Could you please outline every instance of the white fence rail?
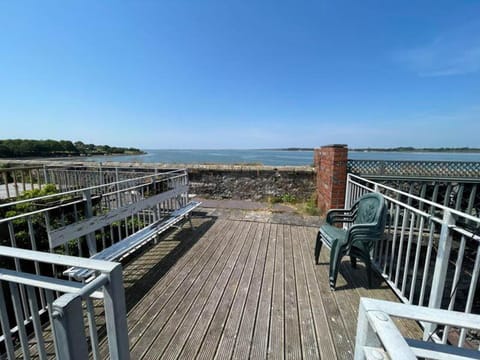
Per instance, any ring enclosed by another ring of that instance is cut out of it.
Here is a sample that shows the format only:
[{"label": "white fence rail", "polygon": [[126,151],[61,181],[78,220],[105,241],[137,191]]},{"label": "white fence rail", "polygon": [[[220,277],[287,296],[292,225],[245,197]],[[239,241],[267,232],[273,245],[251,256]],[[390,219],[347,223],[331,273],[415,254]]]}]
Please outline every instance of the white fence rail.
[{"label": "white fence rail", "polygon": [[20,196],[26,191],[36,189],[41,189],[47,184],[54,184],[58,190],[62,192],[92,187],[153,174],[158,174],[160,170],[152,168],[130,168],[108,167],[99,164],[95,166],[48,166],[44,165],[38,166],[23,166],[4,168],[0,168],[0,199],[7,199]]},{"label": "white fence rail", "polygon": [[144,176],[158,174],[158,170],[152,169],[130,169],[126,170],[121,168],[103,167],[100,163],[97,167],[46,167],[43,173],[45,177],[45,183],[51,183],[56,184],[57,188],[62,191],[67,191],[97,186],[120,181],[138,178]]},{"label": "white fence rail", "polygon": [[[478,280],[480,269],[480,218],[466,214],[454,209],[436,203],[354,175],[349,173],[347,182],[346,205],[347,209],[357,199],[366,192],[381,192],[387,201],[389,212],[385,238],[374,247],[373,258],[374,264],[388,283],[404,303],[469,313],[480,313],[480,294],[478,290]],[[444,344],[448,342],[454,343],[461,347],[466,346],[467,329],[448,325],[436,327],[430,323],[424,323],[425,337],[433,337]]]},{"label": "white fence rail", "polygon": [[[109,347],[109,354],[112,359],[129,359],[129,353],[125,303],[121,264],[74,257],[0,246],[0,256],[9,258],[26,263],[32,263],[52,266],[81,267],[95,271],[98,275],[87,284],[23,272],[0,269],[0,320],[2,332],[1,339],[7,359],[51,358],[53,352],[58,359],[87,359],[90,352],[94,359],[100,359],[98,329],[106,328]],[[104,314],[105,324],[96,323],[97,314],[100,310]],[[84,317],[88,325],[88,333],[85,332]]]},{"label": "white fence rail", "polygon": [[[184,169],[166,172],[140,176],[130,179],[74,190],[32,198],[27,198],[8,203],[0,204],[0,245],[54,252],[60,251],[67,255],[90,256],[94,253],[124,238],[157,220],[186,205],[188,201],[188,174]],[[123,214],[116,223],[90,231],[84,229],[86,234],[59,250],[52,236],[56,230],[82,221],[85,223],[89,218],[101,216],[113,212]]]},{"label": "white fence rail", "polygon": [[[121,241],[186,206],[189,201],[187,171],[182,169],[172,171],[147,174],[124,175],[124,180],[58,193],[53,185],[42,184],[43,191],[50,189],[55,193],[33,198],[22,198],[13,202],[0,204],[0,282],[5,283],[5,287],[0,287],[0,316],[3,334],[0,338],[0,355],[5,352],[10,357],[21,349],[25,358],[29,358],[28,351],[33,351],[26,341],[28,337],[35,335],[37,347],[33,353],[43,359],[45,344],[40,335],[45,330],[45,324],[54,324],[53,329],[60,348],[55,348],[55,352],[73,351],[71,359],[84,359],[71,347],[75,347],[76,336],[73,341],[65,331],[72,331],[81,325],[81,329],[74,330],[84,334],[83,320],[87,319],[90,334],[88,342],[80,341],[83,345],[89,343],[87,350],[98,357],[98,345],[95,321],[97,303],[92,301],[92,296],[103,299],[104,309],[99,319],[105,317],[107,332],[111,351],[128,352],[128,337],[125,341],[126,324],[117,313],[123,313],[115,299],[119,295],[123,300],[123,287],[120,267],[110,268],[112,263],[91,260],[87,258]],[[66,276],[71,268],[92,270],[93,277],[86,287]],[[113,359],[128,358],[113,352]]]},{"label": "white fence rail", "polygon": [[27,166],[29,167],[0,168],[0,199],[5,199],[18,196],[23,192],[34,189],[41,189],[45,184],[46,173],[46,168],[42,166]]}]

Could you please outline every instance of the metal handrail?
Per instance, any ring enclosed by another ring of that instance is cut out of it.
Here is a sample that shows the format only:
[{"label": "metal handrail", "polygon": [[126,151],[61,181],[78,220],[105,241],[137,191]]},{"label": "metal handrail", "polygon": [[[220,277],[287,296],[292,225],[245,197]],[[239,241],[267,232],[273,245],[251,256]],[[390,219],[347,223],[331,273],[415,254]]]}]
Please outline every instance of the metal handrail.
[{"label": "metal handrail", "polygon": [[[386,199],[390,214],[386,229],[385,237],[377,243],[373,250],[373,264],[401,300],[406,303],[435,308],[443,308],[447,310],[463,309],[466,314],[472,312],[480,269],[480,233],[474,229],[480,229],[480,218],[470,215],[436,202],[348,173],[346,195],[346,207],[367,192],[381,192]],[[442,337],[434,335],[435,339],[443,343],[449,342],[449,326],[444,327]],[[458,345],[463,346],[466,336],[466,329],[457,329],[460,333]],[[429,334],[433,331],[432,324],[422,323],[425,329],[425,334]],[[472,223],[472,227],[465,228],[465,223]],[[456,296],[459,291],[463,292],[464,296]],[[412,203],[418,203],[420,208],[415,207]]]},{"label": "metal handrail", "polygon": [[480,223],[480,218],[465,213],[457,210],[417,196],[405,192],[382,184],[353,174],[348,174],[348,178],[355,178],[375,186],[403,195],[415,200],[420,201],[428,205],[433,206],[437,208],[445,211],[449,211],[453,214]]},{"label": "metal handrail", "polygon": [[140,181],[146,179],[155,178],[159,178],[180,172],[182,172],[182,174],[168,178],[169,180],[183,177],[186,172],[184,168],[161,173],[145,175],[137,177],[131,179],[127,179],[109,183],[98,185],[72,190],[64,191],[60,193],[46,195],[37,197],[33,199],[28,199],[18,200],[2,204],[0,204],[0,208],[4,207],[17,205],[30,202],[33,200],[42,200],[75,194],[81,192],[89,190],[90,191],[107,187],[129,183],[133,181]]},{"label": "metal handrail", "polygon": [[[14,307],[16,326],[11,327],[5,304],[5,296],[0,283],[0,320],[6,352],[8,359],[16,359],[18,350],[24,358],[29,358],[31,349],[28,343],[25,324],[33,322],[33,334],[36,339],[36,352],[40,358],[44,358],[47,351],[45,335],[40,317],[41,313],[47,313],[52,326],[53,350],[58,358],[87,359],[91,350],[95,359],[99,359],[99,340],[96,327],[94,310],[92,299],[103,299],[110,356],[116,359],[129,359],[125,300],[121,265],[116,263],[41,252],[0,246],[0,256],[55,265],[82,267],[100,272],[93,280],[87,283],[82,283],[4,269],[0,269],[0,281],[8,283]],[[89,326],[89,342],[85,336],[83,315],[87,315]],[[38,292],[46,298],[45,304],[38,305]],[[17,345],[12,336],[12,331],[18,333],[19,342]],[[29,308],[21,307],[25,300],[29,304]],[[88,342],[92,345],[89,350]]]},{"label": "metal handrail", "polygon": [[[60,187],[68,190],[59,193],[2,204],[2,210],[18,209],[18,205],[34,203],[52,199],[61,200],[53,205],[47,203],[46,207],[29,211],[0,219],[0,225],[10,241],[11,246],[0,246],[1,259],[11,258],[14,271],[9,269],[0,270],[0,281],[8,283],[10,287],[6,294],[15,297],[14,308],[4,302],[0,301],[0,320],[4,336],[3,340],[8,356],[12,357],[18,345],[26,354],[32,347],[15,342],[9,334],[14,331],[20,335],[16,338],[21,340],[26,338],[24,322],[32,323],[37,341],[37,351],[41,359],[45,350],[42,330],[43,314],[47,313],[57,340],[55,350],[59,357],[63,356],[81,359],[88,357],[88,353],[79,356],[86,348],[95,358],[99,358],[93,301],[103,301],[111,358],[128,359],[128,341],[121,267],[119,264],[85,258],[123,239],[185,205],[188,200],[188,175],[185,168],[145,175],[132,173],[132,177],[127,179],[116,176],[117,181],[72,190],[68,189],[85,183],[80,176],[73,175]],[[70,268],[84,268],[93,272],[93,276],[86,284],[64,279],[64,270]],[[58,230],[68,233],[79,224],[85,224],[91,229],[61,244],[51,241]],[[83,314],[88,317],[89,341],[76,335],[85,333]],[[7,314],[14,312],[18,321],[16,326],[10,326]],[[95,185],[104,177],[100,172],[95,174]],[[109,222],[103,219],[112,213],[117,221]],[[71,182],[78,177],[80,182]],[[89,253],[85,255],[85,244]],[[72,253],[79,256],[68,256]],[[2,260],[6,266],[10,264]]]},{"label": "metal handrail", "polygon": [[480,358],[480,352],[474,350],[457,348],[450,345],[439,345],[424,341],[404,338],[393,321],[391,317],[427,322],[445,326],[465,328],[480,330],[480,316],[451,311],[423,307],[396,303],[377,299],[360,298],[354,359],[358,360],[384,358],[395,360],[401,360],[423,358],[445,359],[453,357],[460,359]]}]

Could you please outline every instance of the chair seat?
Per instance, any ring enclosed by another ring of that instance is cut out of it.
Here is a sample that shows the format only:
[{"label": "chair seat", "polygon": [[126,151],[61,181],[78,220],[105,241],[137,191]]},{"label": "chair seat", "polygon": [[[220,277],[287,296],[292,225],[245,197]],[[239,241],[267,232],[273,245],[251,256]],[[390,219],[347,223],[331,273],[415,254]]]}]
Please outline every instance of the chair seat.
[{"label": "chair seat", "polygon": [[320,229],[320,233],[321,233],[324,239],[324,244],[331,248],[331,246],[334,240],[338,240],[340,244],[344,244],[346,241],[346,236],[347,232],[343,229],[329,224],[324,224]]}]

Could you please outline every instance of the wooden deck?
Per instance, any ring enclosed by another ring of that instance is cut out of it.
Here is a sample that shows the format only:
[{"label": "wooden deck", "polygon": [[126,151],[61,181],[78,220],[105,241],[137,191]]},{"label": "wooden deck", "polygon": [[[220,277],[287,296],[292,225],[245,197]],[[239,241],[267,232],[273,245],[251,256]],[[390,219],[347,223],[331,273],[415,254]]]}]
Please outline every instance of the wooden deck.
[{"label": "wooden deck", "polygon": [[[206,216],[194,219],[196,227],[193,232],[186,226],[150,248],[126,266],[124,274],[125,279],[131,359],[261,359],[268,358],[285,359],[351,359],[353,355],[359,297],[364,296],[396,301],[396,297],[381,279],[376,280],[374,290],[367,289],[365,271],[361,265],[352,270],[346,259],[341,268],[336,291],[331,293],[328,284],[328,249],[322,252],[321,265],[315,266],[313,259],[313,250],[317,227],[312,227],[274,223],[250,216],[246,213],[245,218],[226,216]],[[422,336],[417,324],[400,324],[402,332],[411,337]],[[102,350],[105,356],[106,347],[103,343]]]}]

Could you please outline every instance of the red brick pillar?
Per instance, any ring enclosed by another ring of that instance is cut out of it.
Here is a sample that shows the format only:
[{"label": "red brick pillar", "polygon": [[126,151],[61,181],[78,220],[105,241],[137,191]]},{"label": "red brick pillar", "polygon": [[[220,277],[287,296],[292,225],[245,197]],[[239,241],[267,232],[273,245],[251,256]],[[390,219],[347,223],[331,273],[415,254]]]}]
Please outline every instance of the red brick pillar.
[{"label": "red brick pillar", "polygon": [[348,150],[347,145],[335,145],[322,146],[314,151],[314,161],[317,175],[317,206],[323,214],[328,210],[334,208],[344,208],[347,171],[347,166]]}]

